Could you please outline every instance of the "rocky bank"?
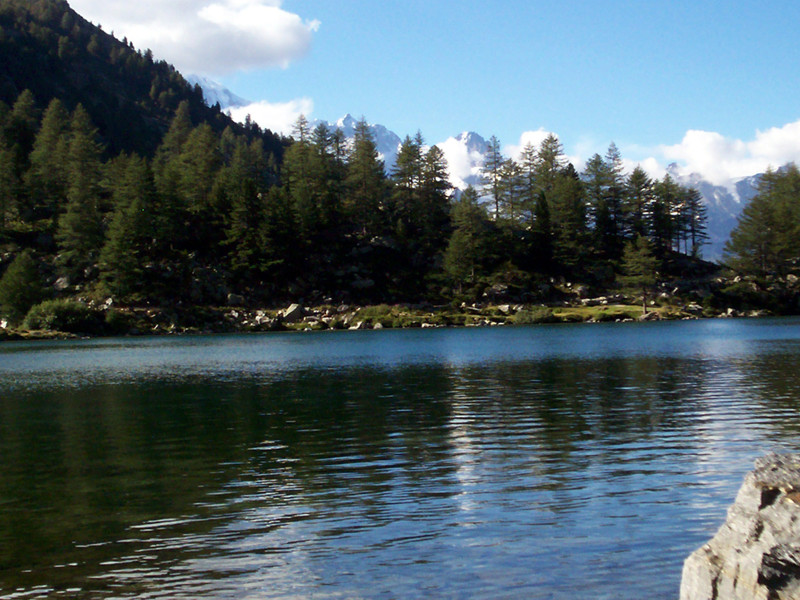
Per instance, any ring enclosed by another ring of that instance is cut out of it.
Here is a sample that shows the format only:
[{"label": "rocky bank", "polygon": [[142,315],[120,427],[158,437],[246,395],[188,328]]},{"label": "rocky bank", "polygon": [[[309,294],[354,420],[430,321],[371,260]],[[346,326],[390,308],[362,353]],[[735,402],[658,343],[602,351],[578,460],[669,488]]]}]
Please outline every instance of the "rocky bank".
[{"label": "rocky bank", "polygon": [[756,461],[755,470],[747,475],[734,503],[728,511],[727,519],[711,541],[692,553],[684,564],[679,600],[800,600],[800,455],[785,455],[771,454]]}]

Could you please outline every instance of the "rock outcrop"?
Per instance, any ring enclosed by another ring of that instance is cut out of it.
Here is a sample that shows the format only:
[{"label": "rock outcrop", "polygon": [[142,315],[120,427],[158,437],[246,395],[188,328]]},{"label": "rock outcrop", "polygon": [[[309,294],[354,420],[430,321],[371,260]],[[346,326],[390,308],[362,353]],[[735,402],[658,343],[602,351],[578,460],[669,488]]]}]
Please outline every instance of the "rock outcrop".
[{"label": "rock outcrop", "polygon": [[733,505],[729,509],[726,521],[711,541],[690,555],[684,564],[680,594],[680,600],[800,600],[800,455],[783,455],[771,454],[756,461],[756,469],[747,475]]}]

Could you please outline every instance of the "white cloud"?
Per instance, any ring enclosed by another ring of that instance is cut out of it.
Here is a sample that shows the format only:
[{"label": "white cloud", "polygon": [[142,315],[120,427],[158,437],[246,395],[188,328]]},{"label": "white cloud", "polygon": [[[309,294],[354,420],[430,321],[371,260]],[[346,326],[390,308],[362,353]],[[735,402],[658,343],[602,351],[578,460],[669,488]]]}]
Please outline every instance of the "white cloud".
[{"label": "white cloud", "polygon": [[515,160],[519,160],[522,150],[529,144],[535,148],[538,148],[546,137],[552,133],[540,127],[538,130],[526,131],[521,134],[518,144],[505,146],[504,153]]},{"label": "white cloud", "polygon": [[87,19],[100,24],[108,31],[113,30],[118,38],[127,37],[139,48],[150,48],[157,59],[163,59],[174,64],[183,71],[219,75],[241,70],[272,67],[286,68],[290,62],[305,55],[310,47],[313,33],[319,29],[319,20],[304,21],[299,15],[281,9],[282,0],[174,0],[167,2],[160,0],[138,0],[134,2],[111,2],[107,0],[71,0],[72,7]]},{"label": "white cloud", "polygon": [[299,98],[288,102],[280,103],[272,103],[264,101],[253,103],[245,106],[232,108],[228,111],[233,119],[243,123],[249,115],[251,119],[262,127],[284,135],[290,135],[294,124],[300,116],[304,115],[309,118],[313,110],[313,101],[309,98]]},{"label": "white cloud", "polygon": [[455,188],[462,189],[466,188],[468,184],[475,184],[480,173],[480,170],[483,164],[483,155],[478,149],[471,149],[461,141],[456,138],[452,137],[443,142],[436,144],[443,152],[448,165],[449,177],[449,181]]},{"label": "white cloud", "polygon": [[651,179],[662,179],[667,172],[666,168],[654,157],[650,157],[637,161],[628,159],[623,157],[622,161],[623,165],[623,169],[625,173],[630,173],[638,166],[644,170]]},{"label": "white cloud", "polygon": [[726,137],[718,133],[698,130],[689,130],[679,144],[668,146],[660,146],[657,151],[665,161],[677,162],[684,174],[699,173],[706,179],[718,185],[729,185],[732,180],[762,172],[769,166],[776,168],[790,162],[800,162],[800,120],[780,127],[774,127],[764,131],[756,131],[754,140],[746,141]]}]

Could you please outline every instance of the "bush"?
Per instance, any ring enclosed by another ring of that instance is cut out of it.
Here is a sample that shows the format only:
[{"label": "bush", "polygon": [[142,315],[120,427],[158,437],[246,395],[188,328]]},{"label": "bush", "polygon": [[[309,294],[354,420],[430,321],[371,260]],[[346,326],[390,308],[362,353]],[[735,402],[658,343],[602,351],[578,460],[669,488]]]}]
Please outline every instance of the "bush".
[{"label": "bush", "polygon": [[104,333],[106,329],[106,323],[102,312],[94,310],[83,304],[72,300],[61,299],[46,301],[36,305],[30,309],[23,322],[23,327],[32,330],[43,330],[60,331],[69,333],[96,334]]},{"label": "bush", "polygon": [[521,310],[514,315],[512,323],[520,325],[530,324],[553,323],[559,321],[559,320],[554,314],[552,309],[547,307],[534,307],[533,309]]}]

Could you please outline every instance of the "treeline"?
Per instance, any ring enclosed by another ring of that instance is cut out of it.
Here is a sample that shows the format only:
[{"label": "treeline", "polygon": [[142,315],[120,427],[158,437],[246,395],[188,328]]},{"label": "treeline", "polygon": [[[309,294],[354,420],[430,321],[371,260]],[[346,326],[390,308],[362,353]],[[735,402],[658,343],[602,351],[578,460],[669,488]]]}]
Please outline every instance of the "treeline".
[{"label": "treeline", "polygon": [[614,145],[605,158],[595,156],[581,175],[565,160],[558,140],[551,135],[537,148],[527,147],[518,163],[502,157],[495,139],[484,170],[486,199],[472,187],[456,197],[448,182],[447,165],[439,147],[426,147],[421,135],[403,140],[393,172],[387,175],[366,122],[362,118],[351,141],[322,124],[311,130],[303,117],[296,124],[293,142],[281,160],[265,150],[261,139],[238,135],[230,127],[218,135],[208,123],[192,124],[188,102],[181,103],[152,158],[123,153],[110,159],[87,112],[80,105],[70,113],[57,98],[41,113],[28,90],[10,107],[0,104],[0,235],[11,256],[26,248],[27,277],[45,281],[66,295],[80,292],[135,303],[222,304],[233,293],[250,301],[269,304],[294,299],[369,302],[479,298],[487,289],[513,297],[535,298],[541,282],[560,275],[608,287],[620,272],[624,246],[638,239],[651,240],[644,248],[665,266],[676,251],[697,255],[705,236],[705,218],[699,195],[668,178],[652,182],[640,168],[625,176]]},{"label": "treeline", "polygon": [[[504,263],[527,272],[566,276],[606,286],[612,285],[626,247],[641,239],[664,268],[669,268],[670,257],[677,253],[698,258],[707,239],[707,212],[699,191],[679,185],[669,174],[660,180],[652,180],[639,165],[628,175],[624,174],[621,154],[612,142],[604,158],[594,154],[581,174],[565,158],[557,136],[549,135],[538,148],[528,143],[517,160],[502,156],[498,139],[491,137],[482,175],[484,184],[479,192],[468,188],[454,207],[453,222],[455,230],[445,253],[445,267],[451,278],[464,275],[471,284]],[[485,212],[479,196],[488,201],[489,213]]]}]

